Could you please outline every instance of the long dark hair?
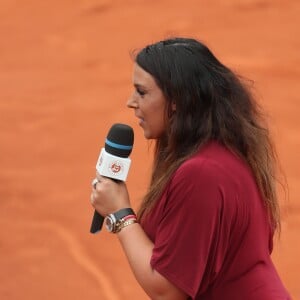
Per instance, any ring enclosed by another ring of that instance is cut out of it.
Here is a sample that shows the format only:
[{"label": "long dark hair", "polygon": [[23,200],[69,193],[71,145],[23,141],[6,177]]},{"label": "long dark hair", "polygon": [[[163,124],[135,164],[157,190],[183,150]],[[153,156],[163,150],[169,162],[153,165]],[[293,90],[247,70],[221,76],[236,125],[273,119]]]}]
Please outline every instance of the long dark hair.
[{"label": "long dark hair", "polygon": [[[203,43],[191,38],[170,38],[148,46],[141,50],[136,56],[136,63],[147,72],[151,74],[167,100],[166,117],[167,128],[164,135],[156,141],[153,169],[149,189],[143,200],[139,212],[140,218],[152,208],[154,203],[158,199],[174,171],[178,168],[180,164],[192,155],[203,145],[211,140],[216,140],[241,157],[251,168],[268,210],[272,224],[276,227],[280,222],[275,180],[276,167],[276,154],[270,138],[268,129],[264,121],[263,115],[245,83],[228,68],[221,63]],[[176,104],[176,112],[171,110]]]}]

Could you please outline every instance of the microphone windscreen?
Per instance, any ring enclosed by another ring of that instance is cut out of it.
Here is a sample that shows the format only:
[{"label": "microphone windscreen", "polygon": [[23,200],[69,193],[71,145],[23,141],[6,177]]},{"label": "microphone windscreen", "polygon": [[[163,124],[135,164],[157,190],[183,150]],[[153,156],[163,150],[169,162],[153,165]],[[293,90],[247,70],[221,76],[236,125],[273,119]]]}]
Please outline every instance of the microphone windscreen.
[{"label": "microphone windscreen", "polygon": [[134,139],[134,134],[133,129],[129,126],[125,124],[115,123],[111,128],[108,133],[105,143],[105,151],[110,154],[115,156],[127,158],[130,154],[132,150]]}]

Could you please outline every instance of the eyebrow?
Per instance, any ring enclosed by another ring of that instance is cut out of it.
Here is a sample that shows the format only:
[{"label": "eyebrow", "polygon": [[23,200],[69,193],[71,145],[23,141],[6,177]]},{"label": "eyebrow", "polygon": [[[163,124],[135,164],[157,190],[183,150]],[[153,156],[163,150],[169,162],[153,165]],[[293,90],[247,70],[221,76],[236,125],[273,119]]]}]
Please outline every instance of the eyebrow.
[{"label": "eyebrow", "polygon": [[142,88],[146,89],[146,86],[142,85],[144,84],[137,83],[132,84],[134,85],[134,87],[138,88]]}]

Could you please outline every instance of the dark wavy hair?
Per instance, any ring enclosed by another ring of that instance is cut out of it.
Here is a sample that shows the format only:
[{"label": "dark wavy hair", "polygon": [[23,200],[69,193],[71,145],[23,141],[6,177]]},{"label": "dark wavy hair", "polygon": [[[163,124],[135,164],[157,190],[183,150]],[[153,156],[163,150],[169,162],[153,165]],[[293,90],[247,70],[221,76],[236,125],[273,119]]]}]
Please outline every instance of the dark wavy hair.
[{"label": "dark wavy hair", "polygon": [[[140,67],[153,76],[157,84],[162,91],[167,101],[165,116],[167,127],[164,135],[156,140],[153,169],[148,191],[144,198],[139,211],[139,218],[149,211],[162,193],[173,172],[202,146],[209,141],[216,140],[241,157],[251,168],[269,213],[271,223],[276,227],[280,224],[279,209],[276,190],[276,154],[263,116],[246,83],[232,71],[221,63],[203,43],[191,38],[171,38],[146,46],[136,55],[135,60]],[[172,105],[176,104],[176,111],[172,112]]]}]

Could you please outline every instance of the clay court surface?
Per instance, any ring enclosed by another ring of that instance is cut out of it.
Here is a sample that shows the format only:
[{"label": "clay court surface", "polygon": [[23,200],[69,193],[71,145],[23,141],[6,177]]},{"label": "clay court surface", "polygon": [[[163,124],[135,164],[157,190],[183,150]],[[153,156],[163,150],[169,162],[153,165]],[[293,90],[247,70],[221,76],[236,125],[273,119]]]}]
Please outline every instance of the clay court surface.
[{"label": "clay court surface", "polygon": [[145,140],[132,111],[126,110],[125,103],[132,90],[131,81],[132,63],[129,52],[150,42],[173,35],[183,35],[195,37],[205,42],[224,63],[246,77],[253,80],[256,94],[260,103],[265,108],[289,186],[289,199],[281,199],[283,216],[281,237],[275,239],[273,258],[284,283],[295,300],[300,299],[300,125],[300,0],[160,0],[64,0],[42,1],[1,0],[0,9],[0,166],[0,299],[7,300],[76,300],[87,299],[91,300],[148,299],[134,279],[116,237],[104,231],[95,236],[88,232],[93,212],[89,202],[91,181],[94,176],[96,161],[108,130],[114,122],[122,122],[131,125],[135,131],[135,142],[128,185],[134,207],[136,209],[148,182],[151,159],[151,148]]}]

